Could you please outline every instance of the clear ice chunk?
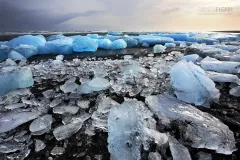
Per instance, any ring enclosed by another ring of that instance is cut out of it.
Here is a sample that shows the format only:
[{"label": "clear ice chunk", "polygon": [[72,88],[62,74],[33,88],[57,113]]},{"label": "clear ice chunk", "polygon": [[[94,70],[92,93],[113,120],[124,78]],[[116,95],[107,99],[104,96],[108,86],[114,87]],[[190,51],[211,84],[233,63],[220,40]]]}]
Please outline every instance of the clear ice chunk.
[{"label": "clear ice chunk", "polygon": [[164,53],[166,48],[165,46],[161,45],[155,45],[153,49],[153,51],[155,54],[160,53]]},{"label": "clear ice chunk", "polygon": [[23,68],[16,67],[14,66],[1,68],[1,65],[0,68],[0,89],[0,95],[3,95],[7,93],[12,90],[20,88],[24,88],[32,86],[34,82],[33,81],[33,77],[32,73],[31,68],[27,67],[21,67]]},{"label": "clear ice chunk", "polygon": [[229,128],[219,120],[212,116],[207,113],[201,111],[194,107],[179,100],[172,96],[165,94],[161,94],[163,95],[150,96],[146,98],[146,102],[152,112],[156,114],[159,119],[168,119],[172,122],[177,122],[179,126],[183,126],[179,129],[182,136],[183,141],[192,147],[197,148],[204,148],[214,150],[218,153],[227,154],[227,155],[232,154],[232,152],[236,150],[235,147],[235,140],[233,132],[229,130]]},{"label": "clear ice chunk", "polygon": [[75,38],[74,37],[73,44],[73,51],[76,52],[93,52],[97,51],[98,45],[98,43],[94,40],[91,38],[83,36],[79,36]]},{"label": "clear ice chunk", "polygon": [[184,59],[188,62],[192,61],[194,63],[199,59],[199,55],[195,54],[191,54],[193,55],[187,55],[182,58]]},{"label": "clear ice chunk", "polygon": [[205,71],[198,66],[194,64],[191,62],[186,62],[184,59],[173,66],[171,72],[171,78],[172,84],[175,90],[175,93],[178,99],[182,100],[189,103],[193,103],[196,105],[202,105],[207,104],[211,101],[216,101],[218,100],[220,95],[219,91],[215,87],[215,83],[206,75]]},{"label": "clear ice chunk", "polygon": [[65,153],[65,149],[63,147],[59,147],[55,146],[51,151],[50,154],[53,155],[61,155]]},{"label": "clear ice chunk", "polygon": [[11,40],[6,43],[6,45],[7,45],[11,47],[15,47],[23,44],[24,45],[30,45],[35,47],[44,46],[46,42],[45,38],[43,37],[28,35],[23,35],[25,36],[20,36]]},{"label": "clear ice chunk", "polygon": [[118,49],[123,49],[127,48],[127,44],[123,39],[120,39],[113,41],[111,45],[111,49],[115,50]]},{"label": "clear ice chunk", "polygon": [[240,86],[238,86],[233,88],[229,91],[230,95],[237,97],[240,97]]},{"label": "clear ice chunk", "polygon": [[78,112],[79,108],[78,106],[58,106],[53,108],[53,113],[58,114],[68,114],[66,113],[71,114],[76,114]]},{"label": "clear ice chunk", "polygon": [[17,60],[26,60],[26,57],[25,57],[18,52],[14,51],[12,51],[8,54],[8,58],[10,58],[16,61]]},{"label": "clear ice chunk", "polygon": [[164,47],[165,46],[167,48],[175,48],[176,46],[176,44],[174,43],[165,43]]},{"label": "clear ice chunk", "polygon": [[22,44],[18,46],[15,46],[13,49],[18,52],[22,55],[27,58],[31,57],[37,54],[38,54],[38,48],[35,46],[23,44]]},{"label": "clear ice chunk", "polygon": [[148,158],[148,160],[162,160],[162,159],[161,155],[157,152],[150,152]]},{"label": "clear ice chunk", "polygon": [[189,152],[187,148],[181,144],[174,138],[170,136],[169,139],[169,144],[171,152],[173,159],[174,160],[191,160],[191,157]]},{"label": "clear ice chunk", "polygon": [[206,71],[207,76],[215,82],[224,82],[222,83],[227,82],[233,82],[238,84],[239,86],[240,84],[240,80],[237,75],[223,73],[219,73],[210,71]]},{"label": "clear ice chunk", "polygon": [[26,111],[19,109],[15,109],[15,110],[4,113],[0,115],[0,133],[2,133],[7,132],[21,125],[38,117],[41,113],[38,111]]},{"label": "clear ice chunk", "polygon": [[31,132],[38,132],[46,129],[50,127],[51,127],[52,121],[53,121],[52,116],[53,115],[48,114],[46,115],[45,115],[36,119],[30,124],[29,129]]},{"label": "clear ice chunk", "polygon": [[42,150],[46,147],[46,145],[43,141],[36,139],[35,140],[35,152],[38,152]]}]

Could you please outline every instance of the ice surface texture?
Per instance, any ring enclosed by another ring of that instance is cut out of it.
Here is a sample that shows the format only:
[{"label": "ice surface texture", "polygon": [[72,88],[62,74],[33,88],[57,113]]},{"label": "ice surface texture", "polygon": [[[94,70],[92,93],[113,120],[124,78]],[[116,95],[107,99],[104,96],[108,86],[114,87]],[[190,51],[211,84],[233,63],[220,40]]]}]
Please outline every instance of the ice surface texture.
[{"label": "ice surface texture", "polygon": [[166,118],[173,122],[174,121],[178,123],[180,132],[183,136],[184,141],[190,145],[195,148],[205,148],[209,149],[214,150],[218,153],[227,154],[232,154],[233,151],[235,151],[235,141],[233,132],[229,130],[229,128],[218,119],[208,114],[201,111],[196,108],[177,99],[172,96],[165,94],[161,94],[163,95],[152,96],[146,97],[146,102],[153,113],[157,115],[160,120]]},{"label": "ice surface texture", "polygon": [[82,36],[78,36],[80,37],[76,37],[73,41],[73,51],[76,52],[94,52],[96,51],[98,47],[98,43],[94,40],[88,37]]},{"label": "ice surface texture", "polygon": [[219,91],[215,88],[215,83],[206,75],[205,71],[198,66],[194,64],[191,62],[186,62],[184,59],[173,66],[171,72],[171,79],[173,86],[175,90],[175,93],[178,99],[182,100],[189,103],[193,103],[196,105],[201,105],[209,103],[211,101],[216,101],[218,100],[220,95]]}]

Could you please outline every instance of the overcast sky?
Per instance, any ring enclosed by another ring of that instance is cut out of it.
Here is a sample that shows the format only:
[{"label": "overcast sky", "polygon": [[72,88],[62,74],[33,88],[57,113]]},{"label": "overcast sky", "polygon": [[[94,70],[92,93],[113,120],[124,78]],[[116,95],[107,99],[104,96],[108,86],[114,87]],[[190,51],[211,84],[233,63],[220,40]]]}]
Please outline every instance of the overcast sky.
[{"label": "overcast sky", "polygon": [[[138,31],[201,31],[224,30],[240,30],[240,0],[0,0],[0,32],[7,31],[63,31],[76,30],[80,31],[85,30],[115,30]],[[232,10],[227,14],[222,12],[206,14],[200,9],[207,6],[213,7],[232,7]]]}]

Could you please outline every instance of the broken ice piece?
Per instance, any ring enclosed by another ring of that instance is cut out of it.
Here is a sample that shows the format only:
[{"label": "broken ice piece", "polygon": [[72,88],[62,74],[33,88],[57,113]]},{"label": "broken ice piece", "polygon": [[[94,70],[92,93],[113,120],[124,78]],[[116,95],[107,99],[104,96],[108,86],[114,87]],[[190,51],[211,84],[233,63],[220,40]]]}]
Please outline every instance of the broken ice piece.
[{"label": "broken ice piece", "polygon": [[63,147],[59,147],[55,146],[52,150],[50,154],[53,155],[61,155],[65,153],[65,149]]},{"label": "broken ice piece", "polygon": [[181,144],[174,138],[170,136],[169,139],[169,144],[171,152],[173,159],[174,160],[191,160],[191,157],[189,152],[187,148]]},{"label": "broken ice piece", "polygon": [[162,159],[161,155],[157,152],[150,152],[148,158],[148,160],[162,160]]},{"label": "broken ice piece", "polygon": [[174,97],[167,94],[161,94],[163,95],[152,96],[146,97],[146,102],[153,113],[155,113],[159,120],[164,119],[168,119],[173,122],[177,124],[183,140],[186,144],[191,146],[195,148],[205,148],[209,149],[214,150],[218,153],[227,154],[227,155],[232,154],[232,152],[236,150],[235,145],[235,140],[233,132],[229,130],[229,128],[219,120],[212,116],[207,113],[201,111],[194,107],[179,100]]},{"label": "broken ice piece", "polygon": [[238,84],[239,86],[240,84],[240,80],[237,75],[228,74],[224,73],[220,73],[208,71],[206,73],[210,79],[211,79],[215,82],[233,82]]},{"label": "broken ice piece", "polygon": [[61,106],[53,108],[53,113],[58,114],[68,114],[66,113],[71,114],[76,114],[78,112],[79,108],[78,106]]},{"label": "broken ice piece", "polygon": [[1,142],[0,145],[0,153],[10,153],[15,152],[19,150],[22,150],[24,148],[24,144],[15,142],[16,141],[9,141],[5,142]]},{"label": "broken ice piece", "polygon": [[55,99],[51,102],[49,106],[53,108],[54,107],[55,107],[60,104],[62,103],[62,99],[61,98],[57,98]]},{"label": "broken ice piece", "polygon": [[240,97],[240,86],[238,86],[233,88],[229,91],[230,95],[232,95],[236,97]]},{"label": "broken ice piece", "polygon": [[10,58],[16,61],[17,60],[26,60],[26,58],[22,55],[19,53],[15,51],[11,51],[8,55],[8,58]]},{"label": "broken ice piece", "polygon": [[195,54],[191,54],[193,55],[187,55],[182,58],[185,59],[187,62],[192,61],[194,64],[196,62],[199,57],[199,55]]},{"label": "broken ice piece", "polygon": [[125,66],[121,68],[121,73],[124,75],[134,75],[138,74],[147,72],[143,69],[143,68],[139,66],[138,62],[134,61],[131,61],[131,64]]},{"label": "broken ice piece", "polygon": [[12,104],[5,106],[5,109],[7,109],[11,110],[19,108],[26,107],[26,104],[22,103],[15,103],[17,104]]},{"label": "broken ice piece", "polygon": [[35,140],[35,152],[38,152],[42,150],[46,147],[46,145],[43,141],[36,139]]},{"label": "broken ice piece", "polygon": [[240,63],[238,62],[221,61],[212,61],[203,59],[201,62],[201,66],[204,70],[209,71],[213,71],[221,73],[240,73]]},{"label": "broken ice piece", "polygon": [[208,153],[205,153],[201,151],[197,153],[198,159],[199,160],[212,160],[212,155]]},{"label": "broken ice piece", "polygon": [[155,45],[153,49],[153,51],[155,54],[160,53],[164,53],[166,48],[165,46],[161,45]]},{"label": "broken ice piece", "polygon": [[1,114],[0,117],[0,133],[3,133],[11,130],[19,126],[20,125],[32,120],[38,117],[41,113],[37,111],[26,111],[19,109],[15,109],[15,110]]},{"label": "broken ice piece", "polygon": [[108,89],[110,86],[110,84],[108,80],[104,78],[97,77],[88,82],[84,83],[78,87],[76,92],[82,94],[87,94],[92,93],[96,91],[100,91]]},{"label": "broken ice piece", "polygon": [[78,85],[75,83],[65,83],[64,85],[60,86],[60,89],[65,93],[70,93],[74,91],[76,88],[77,90]]},{"label": "broken ice piece", "polygon": [[88,101],[78,100],[77,103],[78,106],[83,109],[89,108],[90,101]]},{"label": "broken ice piece", "polygon": [[206,75],[205,71],[198,66],[191,62],[186,62],[184,59],[173,66],[171,72],[171,79],[177,98],[181,100],[189,103],[193,103],[196,105],[202,105],[207,104],[211,101],[218,101],[220,95],[219,91],[215,87],[215,83]]},{"label": "broken ice piece", "polygon": [[64,57],[64,55],[58,55],[57,57],[56,55],[56,60],[58,60],[63,61]]},{"label": "broken ice piece", "polygon": [[0,96],[3,95],[12,90],[20,88],[24,88],[32,86],[34,82],[33,81],[33,77],[32,73],[31,68],[25,67],[20,68],[18,67],[12,66],[10,67],[5,67],[1,68],[0,66],[0,82],[1,80],[0,87]]},{"label": "broken ice piece", "polygon": [[29,128],[30,131],[33,132],[37,132],[47,129],[49,126],[50,128],[53,120],[52,117],[52,115],[48,114],[46,115],[45,115],[34,120],[31,124]]}]

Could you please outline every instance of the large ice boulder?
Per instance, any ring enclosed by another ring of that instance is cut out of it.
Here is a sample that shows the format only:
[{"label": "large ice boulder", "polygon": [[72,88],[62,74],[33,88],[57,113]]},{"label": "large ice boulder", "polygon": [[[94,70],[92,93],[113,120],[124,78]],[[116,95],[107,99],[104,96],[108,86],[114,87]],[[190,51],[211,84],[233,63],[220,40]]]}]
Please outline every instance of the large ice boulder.
[{"label": "large ice boulder", "polygon": [[146,35],[140,35],[138,38],[138,39],[140,42],[140,44],[146,43],[150,45],[162,44],[169,43],[174,43],[174,39],[173,39],[169,37],[161,37]]},{"label": "large ice boulder", "polygon": [[93,52],[97,51],[98,45],[98,43],[94,40],[91,38],[84,36],[77,36],[79,37],[75,37],[73,41],[73,51],[76,52]]},{"label": "large ice boulder", "polygon": [[59,34],[60,35],[54,35],[47,37],[47,41],[51,41],[60,39],[65,38],[67,38],[63,35]]},{"label": "large ice boulder", "polygon": [[5,45],[0,45],[0,61],[6,60],[8,58],[8,54],[9,54],[11,50],[10,47],[9,47]]},{"label": "large ice boulder", "polygon": [[202,105],[207,104],[211,101],[216,101],[218,100],[220,95],[219,90],[215,88],[215,83],[208,77],[203,69],[191,62],[186,62],[184,59],[173,66],[171,72],[171,79],[174,90],[175,88],[175,93],[178,99],[182,100],[189,103],[193,103],[196,105]]},{"label": "large ice boulder", "polygon": [[46,42],[45,38],[37,36],[27,35],[23,35],[25,36],[20,36],[11,40],[5,44],[11,47],[15,47],[21,45],[21,44],[26,45],[30,45],[35,47],[44,46]]},{"label": "large ice boulder", "polygon": [[16,61],[17,60],[26,60],[26,57],[25,57],[18,52],[14,51],[12,51],[8,54],[8,58],[9,58]]},{"label": "large ice boulder", "polygon": [[24,88],[32,86],[34,82],[32,73],[31,68],[25,67],[20,68],[15,66],[11,66],[3,67],[0,66],[0,96],[5,94],[12,90],[14,90],[20,88]]},{"label": "large ice boulder", "polygon": [[165,43],[164,47],[165,46],[167,48],[172,48],[176,47],[176,44],[174,43]]},{"label": "large ice boulder", "polygon": [[155,45],[153,48],[153,52],[156,54],[157,53],[164,53],[166,48],[166,47],[160,44],[159,45]]},{"label": "large ice boulder", "polygon": [[71,54],[73,49],[72,48],[73,39],[68,37],[63,37],[65,38],[61,38],[59,39],[53,40],[46,42],[45,47],[40,49],[39,52],[39,53],[44,54],[50,53],[65,54]]},{"label": "large ice boulder", "polygon": [[98,41],[97,39],[98,46],[99,48],[106,49],[111,49],[112,42],[108,39],[99,39]]},{"label": "large ice boulder", "polygon": [[97,34],[87,34],[87,37],[89,37],[93,39],[98,39],[99,37],[99,35]]},{"label": "large ice boulder", "polygon": [[113,35],[118,36],[124,34],[122,32],[118,31],[109,31],[108,33],[109,35]]},{"label": "large ice boulder", "polygon": [[235,145],[235,140],[233,132],[229,130],[228,126],[224,124],[218,119],[214,117],[207,113],[203,112],[199,110],[195,107],[191,105],[185,103],[179,100],[174,97],[167,94],[161,94],[163,95],[152,96],[146,97],[146,102],[153,113],[158,117],[159,121],[172,123],[173,122],[179,131],[181,136],[182,142],[195,148],[204,148],[214,150],[218,153],[227,154],[232,154],[232,152],[236,150]]},{"label": "large ice boulder", "polygon": [[111,49],[123,49],[127,48],[127,44],[123,39],[120,39],[113,41],[111,45]]},{"label": "large ice boulder", "polygon": [[164,37],[168,37],[172,38],[176,41],[187,41],[190,36],[189,34],[181,33],[175,33],[167,34],[163,33],[160,33],[156,34],[151,34],[154,36]]},{"label": "large ice boulder", "polygon": [[139,41],[135,39],[127,36],[122,37],[122,39],[127,43],[127,47],[132,47],[137,46],[139,42],[137,42]]},{"label": "large ice boulder", "polygon": [[230,52],[234,52],[238,50],[239,48],[239,47],[231,45],[214,45],[214,47],[219,48],[223,50],[229,51]]},{"label": "large ice boulder", "polygon": [[18,52],[25,57],[28,58],[37,54],[38,54],[38,48],[36,46],[21,44],[19,45],[14,47],[13,49]]}]

